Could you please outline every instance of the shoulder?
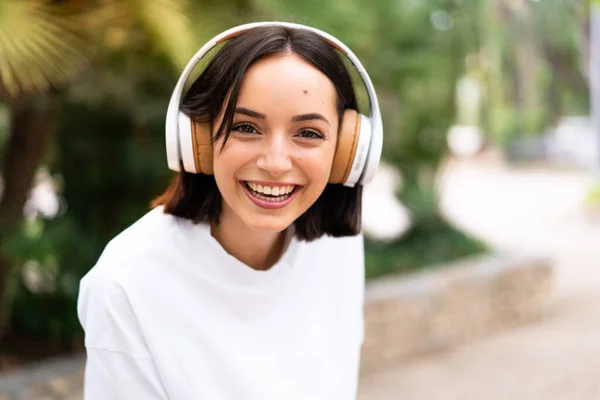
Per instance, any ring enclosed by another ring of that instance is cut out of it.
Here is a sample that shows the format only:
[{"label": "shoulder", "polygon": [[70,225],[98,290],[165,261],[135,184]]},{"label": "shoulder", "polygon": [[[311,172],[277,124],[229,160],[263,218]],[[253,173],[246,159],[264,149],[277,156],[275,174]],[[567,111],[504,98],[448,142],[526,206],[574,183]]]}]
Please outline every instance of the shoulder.
[{"label": "shoulder", "polygon": [[105,248],[101,256],[100,261],[104,258],[111,258],[116,256],[121,258],[149,251],[159,251],[167,247],[170,242],[176,239],[177,234],[181,227],[187,222],[169,214],[164,213],[162,207],[158,207],[148,212],[135,222],[112,239]]},{"label": "shoulder", "polygon": [[[364,252],[364,241],[362,232],[360,234],[353,236],[338,237],[324,236],[311,242],[306,243],[302,252],[304,261],[314,265],[322,276],[328,271],[334,277],[331,279],[343,279],[351,281],[352,285],[359,284],[364,278],[365,261]],[[327,268],[321,268],[325,264]]]},{"label": "shoulder", "polygon": [[144,345],[134,311],[118,274],[112,274],[106,269],[92,269],[81,281],[77,304],[77,315],[85,334],[85,342],[86,348],[90,348],[109,351],[118,351],[137,358],[149,358],[148,352]]},{"label": "shoulder", "polygon": [[181,241],[181,236],[185,236],[185,227],[188,222],[163,212],[162,207],[151,210],[112,239],[105,247],[96,263],[82,280],[91,280],[94,276],[104,275],[116,281],[123,280],[136,269],[146,264],[148,260],[159,260],[171,257],[178,252],[176,244]]},{"label": "shoulder", "polygon": [[176,242],[179,235],[185,235],[180,225],[186,221],[180,221],[175,217],[163,213],[161,207],[152,210],[123,231],[108,243],[96,263],[80,281],[77,309],[80,321],[86,332],[86,343],[111,341],[110,335],[103,335],[102,331],[108,327],[116,327],[122,324],[129,325],[134,323],[135,319],[133,308],[130,303],[131,289],[150,280],[160,279],[161,266],[169,265],[177,255]]},{"label": "shoulder", "polygon": [[354,257],[358,256],[362,257],[364,253],[364,242],[363,233],[352,236],[336,237],[328,236],[324,236],[311,242],[307,243],[307,247],[322,254],[331,254],[340,257],[344,257],[344,255]]},{"label": "shoulder", "polygon": [[131,275],[138,275],[139,269],[144,269],[144,274],[148,273],[153,265],[170,264],[178,257],[186,253],[184,245],[189,247],[190,236],[194,233],[191,222],[165,213],[162,207],[158,207],[151,210],[117,235],[106,245],[95,264],[81,280],[81,288],[84,289],[93,282],[103,279],[122,284],[132,279]]}]

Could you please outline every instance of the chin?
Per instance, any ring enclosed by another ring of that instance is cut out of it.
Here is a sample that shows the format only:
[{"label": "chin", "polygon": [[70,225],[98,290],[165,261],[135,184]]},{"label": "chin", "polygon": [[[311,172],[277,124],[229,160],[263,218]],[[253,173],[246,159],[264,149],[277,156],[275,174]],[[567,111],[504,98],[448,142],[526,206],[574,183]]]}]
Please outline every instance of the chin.
[{"label": "chin", "polygon": [[285,231],[289,226],[293,224],[293,221],[291,221],[286,218],[285,220],[278,218],[271,218],[263,216],[258,216],[252,219],[245,222],[247,226],[254,230],[266,232],[270,232],[277,233]]}]

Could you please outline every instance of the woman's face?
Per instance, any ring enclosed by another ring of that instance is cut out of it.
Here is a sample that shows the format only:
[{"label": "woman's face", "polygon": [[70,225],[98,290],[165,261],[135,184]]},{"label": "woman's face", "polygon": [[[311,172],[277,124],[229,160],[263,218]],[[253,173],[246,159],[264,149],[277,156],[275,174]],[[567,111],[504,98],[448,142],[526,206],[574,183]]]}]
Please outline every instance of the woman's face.
[{"label": "woman's face", "polygon": [[[336,105],[336,93],[333,83],[321,72],[295,54],[272,56],[256,63],[247,71],[242,82],[230,135],[221,152],[223,136],[213,145],[215,181],[224,200],[223,214],[235,214],[246,226],[257,230],[277,232],[285,230],[318,199],[327,184],[335,151],[338,127],[338,115]],[[213,126],[221,126],[219,118]]]}]

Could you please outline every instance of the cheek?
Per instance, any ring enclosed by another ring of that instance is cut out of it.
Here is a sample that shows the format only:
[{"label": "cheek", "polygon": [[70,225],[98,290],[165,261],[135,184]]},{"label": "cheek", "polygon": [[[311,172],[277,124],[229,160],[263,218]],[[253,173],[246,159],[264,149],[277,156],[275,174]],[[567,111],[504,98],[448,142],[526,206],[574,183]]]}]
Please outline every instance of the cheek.
[{"label": "cheek", "polygon": [[321,156],[311,157],[307,157],[301,161],[305,171],[315,180],[327,180],[331,168],[332,162],[330,158],[327,154]]},{"label": "cheek", "polygon": [[247,163],[252,154],[252,153],[248,147],[239,144],[230,139],[221,151],[221,143],[214,144],[213,153],[213,160],[215,175],[219,174],[223,175],[224,172],[231,173]]},{"label": "cheek", "polygon": [[325,186],[329,179],[335,151],[335,143],[332,145],[324,146],[313,153],[300,158],[299,158],[298,162],[309,178],[311,182],[320,186]]},{"label": "cheek", "polygon": [[231,195],[236,189],[236,183],[235,178],[237,173],[246,163],[245,157],[247,157],[247,153],[240,151],[236,146],[232,146],[233,143],[228,143],[222,151],[221,150],[220,144],[215,144],[213,151],[213,165],[214,177],[219,190],[225,199],[229,199]]}]

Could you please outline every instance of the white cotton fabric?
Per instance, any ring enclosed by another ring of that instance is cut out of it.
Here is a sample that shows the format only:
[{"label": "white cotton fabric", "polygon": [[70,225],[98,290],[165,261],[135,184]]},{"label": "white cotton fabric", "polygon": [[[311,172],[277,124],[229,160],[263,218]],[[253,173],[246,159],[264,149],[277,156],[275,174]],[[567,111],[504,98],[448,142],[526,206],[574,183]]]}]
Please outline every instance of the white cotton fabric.
[{"label": "white cotton fabric", "polygon": [[81,281],[78,308],[79,319],[84,329],[87,355],[84,386],[84,400],[206,400],[348,400],[356,398],[360,353],[363,336],[364,257],[362,235],[344,238],[324,237],[309,243],[292,239],[280,261],[268,271],[253,270],[228,254],[212,236],[208,224],[197,224],[165,214],[160,207],[151,211],[110,242],[97,263]]}]

